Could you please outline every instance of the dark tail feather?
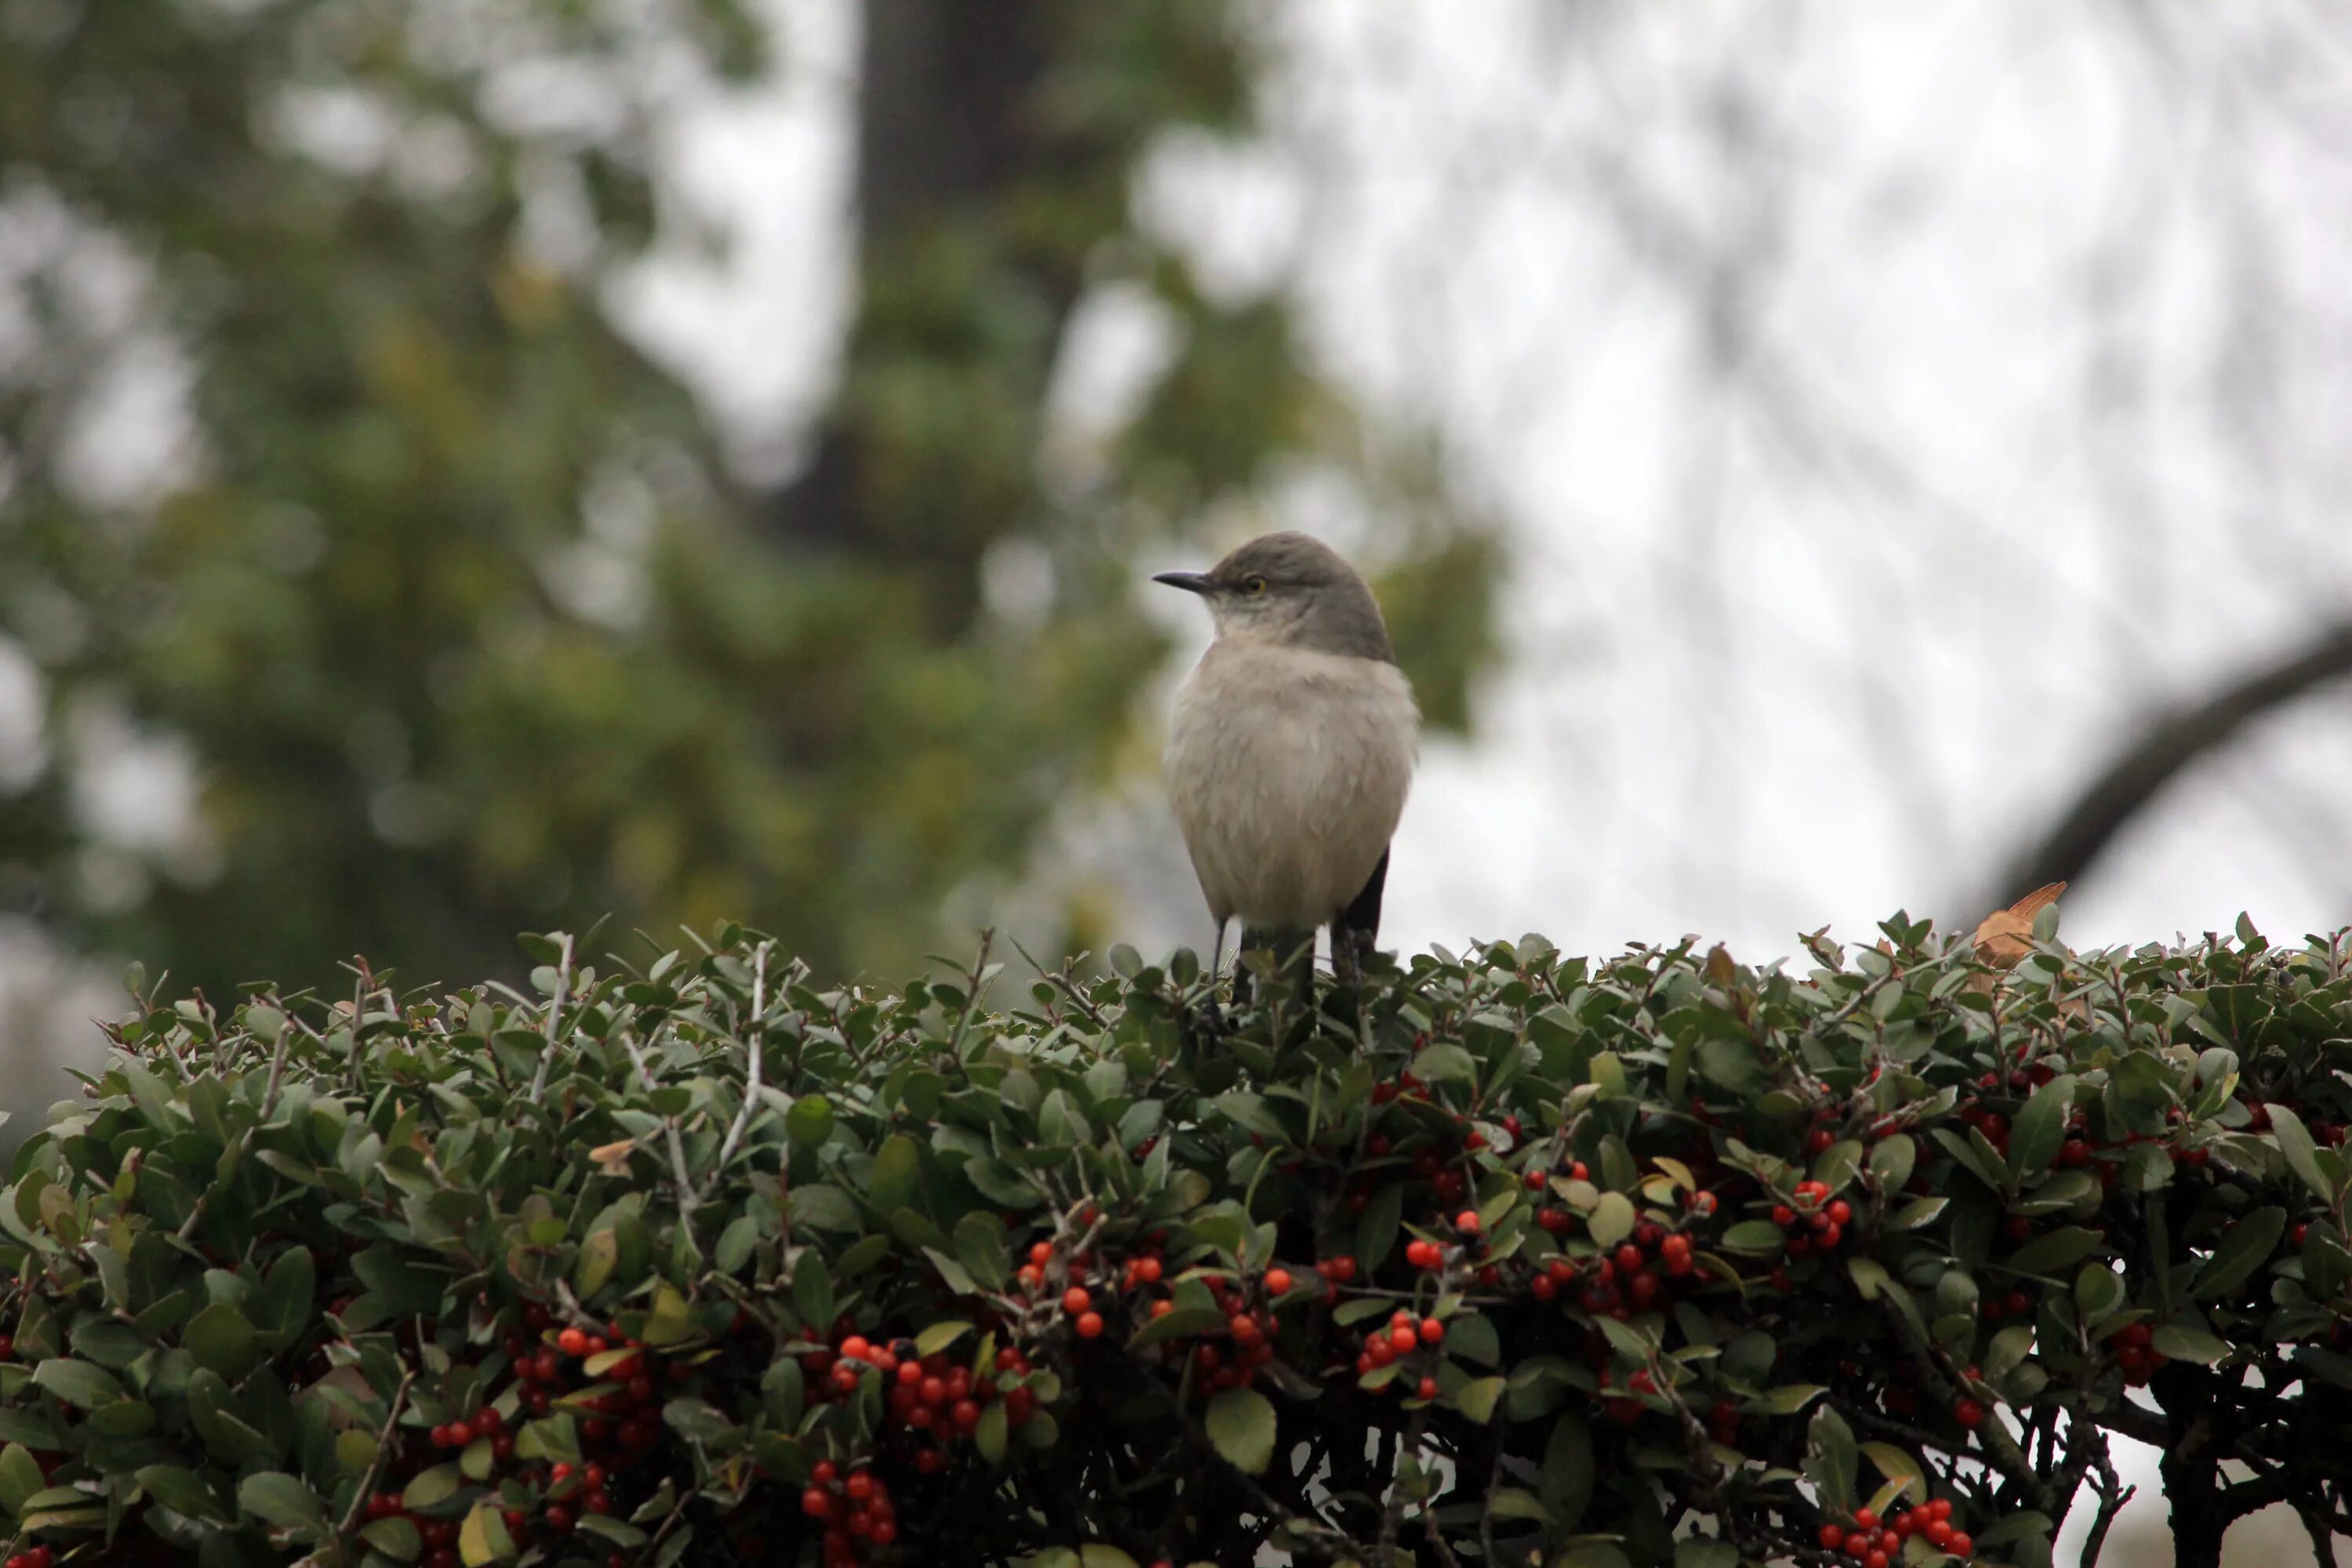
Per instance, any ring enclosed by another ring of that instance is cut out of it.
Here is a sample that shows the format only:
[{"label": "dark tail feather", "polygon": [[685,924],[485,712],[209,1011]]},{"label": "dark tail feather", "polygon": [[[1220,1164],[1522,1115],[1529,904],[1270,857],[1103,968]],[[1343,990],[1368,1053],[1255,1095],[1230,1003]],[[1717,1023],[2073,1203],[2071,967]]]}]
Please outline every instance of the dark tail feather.
[{"label": "dark tail feather", "polygon": [[1363,889],[1333,921],[1331,929],[1335,969],[1344,976],[1354,973],[1358,962],[1373,952],[1381,910],[1385,879],[1390,861],[1390,851],[1384,850]]}]

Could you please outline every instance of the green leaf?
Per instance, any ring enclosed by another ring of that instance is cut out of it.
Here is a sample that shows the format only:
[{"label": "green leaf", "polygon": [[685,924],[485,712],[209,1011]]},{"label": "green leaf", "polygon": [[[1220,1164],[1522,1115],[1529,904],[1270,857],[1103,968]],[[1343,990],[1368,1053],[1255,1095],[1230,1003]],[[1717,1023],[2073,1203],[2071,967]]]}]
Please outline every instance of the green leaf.
[{"label": "green leaf", "polygon": [[944,1350],[972,1330],[969,1322],[950,1320],[934,1322],[923,1329],[915,1338],[918,1354],[925,1357]]},{"label": "green leaf", "polygon": [[485,1499],[473,1504],[460,1527],[457,1543],[461,1562],[468,1568],[484,1568],[488,1564],[514,1556],[516,1546],[493,1500]]},{"label": "green leaf", "polygon": [[1836,1512],[1850,1513],[1855,1503],[1854,1486],[1857,1449],[1852,1430],[1834,1408],[1825,1404],[1816,1410],[1808,1426],[1809,1456],[1803,1469],[1822,1489],[1823,1504]]},{"label": "green leaf", "polygon": [[70,1405],[88,1410],[116,1403],[124,1397],[123,1386],[112,1375],[92,1363],[64,1357],[52,1357],[43,1361],[33,1370],[33,1384]]},{"label": "green leaf", "polygon": [[1354,1250],[1356,1260],[1362,1274],[1369,1278],[1386,1261],[1400,1234],[1404,1193],[1402,1184],[1391,1181],[1375,1191],[1358,1221]]},{"label": "green leaf", "polygon": [[[838,1187],[824,1183],[800,1184],[792,1187],[786,1203],[793,1224],[836,1233],[854,1233],[863,1228],[858,1210],[853,1200]],[[1038,1201],[1033,1191],[1029,1202]]]},{"label": "green leaf", "polygon": [[1593,1450],[1589,1430],[1581,1416],[1572,1411],[1559,1417],[1549,1438],[1538,1474],[1538,1497],[1553,1519],[1553,1528],[1559,1531],[1572,1531],[1580,1523],[1591,1500],[1597,1479]]},{"label": "green leaf", "polygon": [[[1909,1483],[1916,1489],[1914,1494],[1924,1500],[1927,1495],[1925,1474],[1920,1465],[1904,1449],[1885,1442],[1866,1442],[1859,1445],[1859,1453],[1869,1458],[1885,1480],[1891,1484]],[[1874,1510],[1884,1512],[1883,1506]]]},{"label": "green leaf", "polygon": [[[441,1464],[420,1471],[412,1479],[401,1494],[403,1504],[413,1512],[427,1511],[454,1497],[462,1489],[465,1483],[460,1468],[456,1464]],[[538,1426],[547,1425],[540,1421],[531,1425]]]},{"label": "green leaf", "polygon": [[1452,1081],[1475,1082],[1478,1074],[1477,1061],[1462,1047],[1445,1042],[1429,1045],[1414,1056],[1412,1071],[1426,1083]]},{"label": "green leaf", "polygon": [[2034,1330],[2030,1326],[2019,1324],[2001,1329],[1994,1335],[1983,1353],[1981,1370],[1986,1381],[1998,1383],[2023,1361],[2030,1352],[2034,1340]]},{"label": "green leaf", "polygon": [[2268,1205],[2249,1213],[2229,1227],[2190,1284],[2190,1296],[2197,1299],[2209,1299],[2228,1295],[2242,1286],[2271,1258],[2284,1233],[2288,1220],[2284,1209]]},{"label": "green leaf", "polygon": [[972,1296],[980,1293],[980,1288],[960,1261],[937,1249],[927,1247],[922,1250],[950,1289],[960,1296]]},{"label": "green leaf", "polygon": [[2230,1354],[2230,1345],[2208,1330],[2194,1323],[2176,1321],[2158,1326],[2154,1331],[2150,1342],[2153,1349],[2168,1359],[2209,1365],[2216,1364]]},{"label": "green leaf", "polygon": [[2323,1204],[2333,1204],[2335,1197],[2330,1183],[2318,1165],[2315,1142],[2299,1116],[2290,1108],[2276,1104],[2267,1104],[2273,1136],[2289,1169],[2311,1189]]},{"label": "green leaf", "polygon": [[[1246,1474],[1261,1474],[1272,1458],[1277,1425],[1276,1413],[1270,1402],[1255,1389],[1244,1388],[1221,1392],[1209,1402],[1205,1424],[1212,1444],[1222,1457]],[[1501,1393],[1501,1379],[1494,1379],[1496,1396]]]},{"label": "green leaf", "polygon": [[1492,1320],[1484,1316],[1465,1314],[1454,1318],[1446,1324],[1446,1335],[1443,1344],[1448,1356],[1491,1367],[1500,1361],[1501,1348],[1499,1334]]},{"label": "green leaf", "polygon": [[1462,1414],[1475,1424],[1486,1425],[1492,1418],[1496,1404],[1507,1390],[1507,1380],[1498,1374],[1473,1380],[1455,1392],[1453,1399]]},{"label": "green leaf", "polygon": [[1633,1205],[1623,1194],[1612,1191],[1601,1194],[1599,1202],[1586,1220],[1594,1243],[1603,1248],[1614,1247],[1630,1236],[1638,1219]]},{"label": "green leaf", "polygon": [[920,1152],[914,1139],[904,1133],[896,1133],[885,1140],[875,1156],[868,1184],[868,1202],[886,1214],[908,1205],[915,1196],[921,1172]]},{"label": "green leaf", "polygon": [[813,1333],[824,1333],[835,1316],[835,1300],[831,1278],[820,1248],[811,1247],[803,1249],[793,1273],[792,1289],[794,1309],[803,1325]]},{"label": "green leaf", "polygon": [[2036,1090],[2018,1112],[2011,1124],[2009,1155],[2009,1169],[2020,1178],[2039,1173],[2052,1164],[2063,1143],[2067,1118],[2072,1109],[2075,1079],[2061,1074]]},{"label": "green leaf", "polygon": [[198,1312],[184,1329],[184,1342],[200,1365],[217,1373],[231,1384],[241,1382],[260,1359],[263,1350],[253,1326],[234,1308],[218,1301]]},{"label": "green leaf", "polygon": [[761,1224],[755,1216],[747,1214],[731,1220],[721,1233],[713,1254],[714,1264],[719,1274],[731,1276],[738,1274],[752,1257],[761,1233]]},{"label": "green leaf", "polygon": [[1717,1244],[1723,1251],[1744,1257],[1768,1257],[1779,1254],[1785,1245],[1785,1235],[1781,1228],[1768,1219],[1744,1220],[1728,1227]]},{"label": "green leaf", "polygon": [[2086,1323],[2095,1324],[2114,1313],[2122,1303],[2124,1297],[2123,1284],[2110,1268],[2099,1262],[2085,1263],[2074,1282],[2074,1292],[2079,1312]]},{"label": "green leaf", "polygon": [[620,1245],[616,1228],[608,1226],[593,1231],[583,1241],[574,1262],[573,1283],[575,1291],[583,1300],[593,1298],[609,1280],[618,1262]]},{"label": "green leaf", "polygon": [[1907,1134],[1897,1133],[1881,1140],[1871,1147],[1868,1165],[1883,1192],[1899,1192],[1910,1179],[1916,1165],[1917,1147],[1916,1140]]},{"label": "green leaf", "polygon": [[247,1476],[238,1483],[237,1497],[241,1509],[270,1523],[315,1538],[328,1529],[324,1506],[313,1489],[297,1477],[279,1471],[262,1471]]},{"label": "green leaf", "polygon": [[316,1267],[309,1247],[297,1246],[281,1254],[268,1271],[256,1304],[258,1331],[268,1337],[273,1346],[287,1346],[301,1337],[310,1325],[316,1311]]},{"label": "green leaf", "polygon": [[1824,1385],[1802,1384],[1788,1384],[1769,1389],[1740,1405],[1744,1413],[1761,1415],[1791,1415],[1801,1411],[1827,1391]]},{"label": "green leaf", "polygon": [[376,1552],[401,1562],[413,1562],[424,1554],[422,1532],[412,1520],[400,1516],[393,1516],[376,1521],[363,1527],[359,1533]]},{"label": "green leaf", "polygon": [[975,1445],[983,1459],[992,1466],[1003,1462],[1008,1433],[1008,1419],[1003,1400],[990,1402],[984,1409],[973,1435]]},{"label": "green leaf", "polygon": [[0,1507],[12,1516],[21,1512],[26,1500],[44,1489],[47,1483],[39,1466],[29,1449],[20,1443],[11,1443],[0,1449]]},{"label": "green leaf", "polygon": [[1674,1568],[1738,1568],[1739,1555],[1737,1548],[1727,1542],[1714,1537],[1690,1536],[1675,1542]]},{"label": "green leaf", "polygon": [[2062,1226],[2030,1240],[2003,1261],[2003,1266],[2018,1273],[2051,1277],[2072,1268],[2106,1245],[2106,1239],[2101,1232],[2079,1226]]}]

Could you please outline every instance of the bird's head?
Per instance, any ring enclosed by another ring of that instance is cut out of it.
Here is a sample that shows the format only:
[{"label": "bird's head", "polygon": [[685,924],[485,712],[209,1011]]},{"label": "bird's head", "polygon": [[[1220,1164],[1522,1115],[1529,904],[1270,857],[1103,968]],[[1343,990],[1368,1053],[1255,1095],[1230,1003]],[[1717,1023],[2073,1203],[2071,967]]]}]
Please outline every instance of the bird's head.
[{"label": "bird's head", "polygon": [[1303,532],[1281,531],[1260,536],[1236,548],[1206,573],[1166,572],[1152,580],[1200,595],[1209,605],[1220,640],[1255,641],[1393,662],[1393,654],[1378,605],[1361,576],[1337,552]]}]

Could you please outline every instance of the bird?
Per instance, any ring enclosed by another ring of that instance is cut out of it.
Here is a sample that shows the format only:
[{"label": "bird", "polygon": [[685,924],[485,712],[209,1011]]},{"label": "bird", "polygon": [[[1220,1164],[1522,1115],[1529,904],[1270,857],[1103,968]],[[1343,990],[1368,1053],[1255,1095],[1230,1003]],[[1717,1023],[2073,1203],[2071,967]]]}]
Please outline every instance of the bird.
[{"label": "bird", "polygon": [[1226,925],[1241,922],[1239,951],[1271,949],[1285,972],[1311,976],[1316,930],[1329,927],[1334,971],[1353,977],[1374,949],[1393,838],[1418,759],[1419,713],[1409,681],[1397,665],[1384,620],[1368,584],[1336,551],[1301,531],[1268,532],[1235,548],[1207,572],[1161,571],[1152,581],[1200,595],[1212,616],[1215,637],[1176,696],[1163,766],[1171,806],[1216,930],[1210,967],[1213,984],[1222,963]]}]

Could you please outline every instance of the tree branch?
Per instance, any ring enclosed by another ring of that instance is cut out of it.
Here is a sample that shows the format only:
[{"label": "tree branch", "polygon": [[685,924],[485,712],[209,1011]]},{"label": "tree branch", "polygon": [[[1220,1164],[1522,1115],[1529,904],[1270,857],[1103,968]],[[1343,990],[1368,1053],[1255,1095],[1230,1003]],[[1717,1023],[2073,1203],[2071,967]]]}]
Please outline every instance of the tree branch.
[{"label": "tree branch", "polygon": [[2011,863],[1990,899],[1979,899],[1977,908],[2001,908],[2023,891],[2054,881],[2077,882],[2124,826],[2177,776],[2207,754],[2223,747],[2252,721],[2313,689],[2352,674],[2352,619],[2327,624],[2299,650],[2231,683],[2201,701],[2160,713],[2089,783],[2051,829]]}]

